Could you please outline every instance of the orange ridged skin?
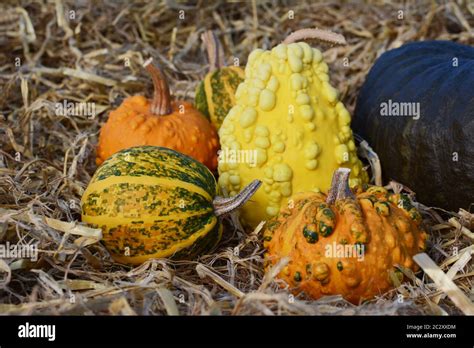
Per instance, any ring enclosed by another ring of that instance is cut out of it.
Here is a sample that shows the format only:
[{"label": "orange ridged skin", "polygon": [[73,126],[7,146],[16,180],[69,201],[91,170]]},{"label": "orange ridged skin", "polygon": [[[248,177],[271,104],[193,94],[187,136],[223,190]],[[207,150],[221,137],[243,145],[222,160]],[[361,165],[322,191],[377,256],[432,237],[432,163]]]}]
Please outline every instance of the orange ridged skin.
[{"label": "orange ridged skin", "polygon": [[[297,194],[293,198],[293,208],[282,208],[277,217],[267,222],[264,238],[267,250],[266,259],[266,268],[274,265],[283,257],[289,257],[289,262],[277,276],[286,282],[294,294],[303,292],[315,299],[328,295],[340,294],[347,300],[355,304],[383,293],[394,286],[394,277],[403,280],[402,273],[394,268],[397,264],[414,271],[418,269],[412,257],[424,249],[427,236],[421,226],[421,217],[418,211],[412,207],[407,198],[398,194],[391,194],[383,188],[374,186],[363,192],[358,193],[355,200],[350,198],[338,200],[332,205],[326,203],[326,194],[310,192]],[[328,249],[334,251],[334,243],[338,245],[363,245],[365,250],[363,260],[359,261],[355,255],[327,254]],[[324,226],[333,227],[325,238],[321,232]],[[324,208],[332,210],[332,215]]]},{"label": "orange ridged skin", "polygon": [[[125,99],[123,103],[115,110],[110,113],[107,123],[101,129],[97,151],[96,163],[99,165],[113,154],[123,149],[135,146],[149,145],[166,147],[178,151],[191,157],[206,165],[211,171],[215,171],[217,166],[217,152],[219,144],[215,129],[189,102],[172,102],[172,113],[168,115],[157,116],[150,113],[150,101],[142,96],[134,96]],[[179,114],[179,105],[184,105],[185,113]]]}]

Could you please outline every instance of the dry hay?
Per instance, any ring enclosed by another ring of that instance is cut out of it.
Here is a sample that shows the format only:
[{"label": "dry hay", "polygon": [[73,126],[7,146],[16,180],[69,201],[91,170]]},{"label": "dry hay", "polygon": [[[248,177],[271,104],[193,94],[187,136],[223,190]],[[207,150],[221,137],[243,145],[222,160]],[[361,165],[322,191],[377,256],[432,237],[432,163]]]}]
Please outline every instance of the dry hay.
[{"label": "dry hay", "polygon": [[[182,6],[171,0],[163,2],[124,2],[107,1],[100,5],[93,1],[22,1],[0,5],[0,120],[0,242],[39,243],[40,257],[37,262],[22,260],[0,260],[0,313],[9,314],[228,314],[242,315],[305,314],[461,314],[461,310],[424,274],[408,275],[411,280],[371,301],[356,307],[337,296],[310,302],[301,295],[294,299],[270,277],[263,274],[261,230],[241,232],[227,222],[223,242],[213,252],[194,261],[153,260],[133,269],[114,264],[101,244],[96,242],[97,231],[66,223],[80,220],[80,198],[95,169],[94,152],[98,131],[108,112],[119,104],[124,97],[150,90],[152,84],[141,67],[144,60],[152,55],[164,68],[175,96],[192,100],[196,84],[206,71],[207,59],[198,39],[203,30],[214,29],[223,42],[230,61],[237,56],[244,64],[250,51],[257,47],[269,48],[285,38],[293,30],[304,27],[328,28],[345,35],[349,45],[341,47],[323,46],[325,58],[331,68],[331,81],[337,85],[349,110],[353,110],[357,92],[374,59],[385,51],[412,40],[443,39],[474,45],[474,6],[459,2],[420,1],[398,4],[387,1],[373,3],[328,1],[316,3],[264,1],[241,3],[194,1]],[[470,256],[473,250],[474,216],[467,212],[444,212],[439,209],[422,207],[423,215],[430,232],[429,255],[468,297],[473,298],[474,269]],[[54,103],[64,101],[94,102],[99,113],[94,119],[55,115]],[[185,20],[178,19],[180,9],[184,10]],[[75,19],[67,20],[71,10],[75,11]],[[15,67],[15,58],[21,58],[21,67]],[[288,19],[289,10],[294,11],[295,19]],[[349,58],[350,65],[345,67],[343,58]],[[453,247],[460,251],[458,256],[453,256]]]}]

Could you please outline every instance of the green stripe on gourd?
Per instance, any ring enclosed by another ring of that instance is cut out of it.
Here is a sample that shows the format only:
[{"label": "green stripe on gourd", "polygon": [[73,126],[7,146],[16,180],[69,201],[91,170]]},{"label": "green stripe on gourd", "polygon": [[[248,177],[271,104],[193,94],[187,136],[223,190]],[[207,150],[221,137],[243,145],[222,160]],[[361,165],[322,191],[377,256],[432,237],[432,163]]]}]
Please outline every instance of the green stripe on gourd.
[{"label": "green stripe on gourd", "polygon": [[140,214],[145,214],[155,217],[167,216],[178,213],[203,211],[208,212],[213,210],[212,203],[200,194],[186,190],[180,187],[171,187],[156,185],[133,184],[129,183],[122,183],[120,184],[114,184],[99,191],[92,191],[87,197],[83,206],[83,213],[93,216],[121,214],[125,218],[136,218],[138,213],[133,211],[139,204],[140,208]]},{"label": "green stripe on gourd", "polygon": [[91,183],[98,181],[104,180],[112,176],[131,176],[140,177],[147,176],[159,178],[172,178],[194,184],[203,189],[210,195],[216,195],[216,184],[214,176],[204,167],[198,162],[187,156],[176,156],[176,151],[163,147],[159,147],[160,151],[156,151],[157,147],[151,146],[140,146],[131,148],[126,151],[117,152],[117,156],[113,156],[106,160],[102,166],[97,170],[92,179]]},{"label": "green stripe on gourd", "polygon": [[225,66],[224,53],[222,47],[214,34],[210,30],[202,35],[202,39],[206,47],[210,64],[210,71],[202,82],[198,85],[195,95],[195,107],[202,113],[208,117],[216,128],[219,129],[224,119],[227,115],[229,111],[235,104],[235,93],[239,85],[244,79],[244,70],[237,66]]},{"label": "green stripe on gourd", "polygon": [[208,108],[207,98],[205,89],[204,82],[200,82],[196,90],[195,97],[195,106],[197,110],[198,110],[205,116],[210,120],[211,120]]}]

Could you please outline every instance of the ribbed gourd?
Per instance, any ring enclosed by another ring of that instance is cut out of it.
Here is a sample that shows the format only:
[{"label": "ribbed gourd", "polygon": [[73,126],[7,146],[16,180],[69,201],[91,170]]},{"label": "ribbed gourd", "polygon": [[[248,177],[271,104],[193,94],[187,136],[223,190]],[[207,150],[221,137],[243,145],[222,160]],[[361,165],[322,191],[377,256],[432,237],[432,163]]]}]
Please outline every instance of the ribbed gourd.
[{"label": "ribbed gourd", "polygon": [[245,80],[236,91],[236,104],[227,115],[219,131],[221,152],[218,158],[219,186],[231,196],[237,194],[241,187],[258,178],[263,181],[263,188],[242,209],[243,220],[251,226],[276,215],[282,205],[286,205],[292,194],[303,191],[326,191],[329,187],[334,170],[342,166],[352,168],[351,187],[367,182],[368,178],[356,153],[356,147],[350,126],[351,116],[340,100],[336,89],[329,84],[328,66],[323,60],[322,53],[304,42],[292,42],[308,37],[334,42],[345,42],[340,35],[315,29],[303,29],[292,34],[282,43],[270,50],[255,49],[249,56],[245,72]]},{"label": "ribbed gourd", "polygon": [[255,192],[261,183],[254,181],[238,195],[232,198],[222,198],[217,196],[217,185],[214,177],[207,167],[192,158],[168,148],[149,146],[141,146],[126,149],[116,153],[108,159],[98,168],[83,195],[81,202],[82,220],[103,230],[103,241],[115,261],[127,264],[139,264],[151,258],[171,257],[176,258],[190,258],[209,250],[220,240],[222,229],[219,217],[240,207]]},{"label": "ribbed gourd", "polygon": [[171,100],[169,88],[164,75],[160,69],[152,64],[152,58],[143,64],[153,80],[154,88],[153,100],[150,100],[143,96],[138,95],[126,98],[118,108],[110,113],[107,121],[101,129],[97,151],[96,163],[99,165],[110,156],[120,150],[131,147],[145,145],[161,146],[173,149],[190,156],[204,164],[214,173],[217,166],[217,153],[219,144],[216,130],[205,117],[188,102]]},{"label": "ribbed gourd", "polygon": [[296,294],[303,292],[315,300],[325,295],[341,295],[347,300],[356,304],[382,294],[386,291],[400,284],[404,277],[397,265],[417,272],[418,268],[412,257],[425,249],[427,236],[422,226],[420,213],[413,207],[409,198],[403,194],[388,192],[384,187],[372,186],[365,190],[360,190],[354,194],[348,187],[349,168],[340,168],[335,172],[333,183],[328,195],[312,192],[300,193],[294,196],[294,204],[281,210],[278,216],[267,222],[264,234],[264,244],[267,249],[265,260],[267,269],[286,259],[287,263],[277,277],[285,281],[282,285],[288,284],[290,291]]},{"label": "ribbed gourd", "polygon": [[387,180],[395,180],[407,186],[415,192],[419,201],[426,205],[438,207],[456,212],[461,208],[468,209],[473,206],[474,198],[474,47],[447,41],[424,41],[408,43],[398,48],[386,52],[379,57],[370,71],[358,95],[353,126],[356,133],[360,135],[369,142],[380,157],[384,175]]},{"label": "ribbed gourd", "polygon": [[218,130],[229,111],[235,104],[235,91],[244,78],[244,72],[242,68],[234,65],[226,66],[225,61],[223,48],[216,36],[212,31],[206,31],[201,37],[207,51],[209,62],[209,70],[204,79],[198,86],[196,90],[195,101],[195,107],[202,113],[209,118],[211,122]]}]

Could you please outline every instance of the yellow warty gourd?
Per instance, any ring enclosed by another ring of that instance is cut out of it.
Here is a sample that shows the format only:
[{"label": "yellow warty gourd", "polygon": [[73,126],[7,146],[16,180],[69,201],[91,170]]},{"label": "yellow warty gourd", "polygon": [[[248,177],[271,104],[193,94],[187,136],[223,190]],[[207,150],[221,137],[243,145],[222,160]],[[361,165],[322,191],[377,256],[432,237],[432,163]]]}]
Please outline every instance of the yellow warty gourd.
[{"label": "yellow warty gourd", "polygon": [[[356,148],[350,126],[351,116],[338,97],[338,91],[329,84],[328,66],[323,60],[322,53],[304,42],[286,44],[289,38],[285,42],[275,47],[270,51],[256,49],[249,55],[245,73],[245,81],[240,84],[236,92],[236,104],[228,113],[219,132],[221,145],[218,168],[220,176],[218,183],[222,190],[233,196],[243,187],[254,179],[263,180],[263,188],[243,207],[242,214],[243,220],[251,226],[278,214],[281,206],[286,205],[293,194],[304,191],[321,191],[326,192],[330,185],[333,172],[339,167],[351,167],[350,185],[355,186],[367,182],[368,178],[356,153]],[[307,29],[303,36],[293,36],[297,39],[310,36]],[[318,32],[313,37],[321,38]]]}]

